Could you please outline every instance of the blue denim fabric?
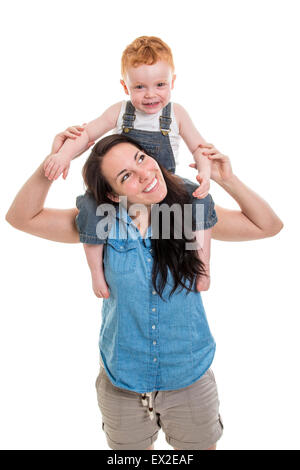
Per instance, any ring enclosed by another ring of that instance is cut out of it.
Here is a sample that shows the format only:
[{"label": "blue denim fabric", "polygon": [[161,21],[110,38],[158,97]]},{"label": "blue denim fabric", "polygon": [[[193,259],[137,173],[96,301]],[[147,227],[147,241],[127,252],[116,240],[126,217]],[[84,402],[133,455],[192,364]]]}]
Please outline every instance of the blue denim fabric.
[{"label": "blue denim fabric", "polygon": [[129,137],[138,142],[143,148],[147,154],[155,159],[169,171],[175,174],[175,160],[171,146],[169,136],[165,136],[159,131],[148,131],[132,129],[130,133],[126,133]]},{"label": "blue denim fabric", "polygon": [[168,133],[172,119],[170,118],[171,110],[171,103],[168,104],[162,111],[160,118],[160,130],[156,131],[149,131],[134,128],[135,113],[135,109],[130,101],[127,101],[126,110],[123,116],[123,130],[122,134],[127,135],[139,143],[148,154],[154,158],[170,172],[175,173],[175,160]]},{"label": "blue denim fabric", "polygon": [[[155,292],[152,281],[153,258],[151,244],[151,225],[144,240],[126,210],[121,207],[117,211],[115,219],[104,247],[104,267],[106,279],[110,290],[110,298],[103,299],[102,320],[99,343],[101,357],[106,373],[114,386],[140,393],[151,392],[157,390],[176,390],[190,385],[199,379],[211,365],[215,352],[215,343],[209,328],[200,293],[177,289],[173,295],[169,298],[173,285],[171,273],[169,272],[166,286],[163,292],[163,299]],[[127,238],[122,238],[123,231],[127,231]]]},{"label": "blue denim fabric", "polygon": [[[123,130],[122,134],[127,135],[139,143],[149,155],[153,157],[169,171],[175,173],[175,161],[168,133],[163,131],[170,129],[170,122],[171,102],[162,110],[160,122],[160,131],[153,131],[134,129],[135,109],[130,101],[127,101],[126,110],[123,116]],[[96,226],[103,216],[96,216],[96,210],[97,206],[96,202],[90,194],[86,194],[77,198],[76,204],[80,212],[76,220],[81,242],[87,244],[104,244],[106,239],[96,235]],[[216,215],[213,208],[213,202],[211,196],[200,200],[194,198],[192,211],[194,220],[193,230],[198,230],[207,229],[213,226],[217,221]],[[183,178],[187,188],[191,194],[198,186],[192,182]],[[201,210],[197,211],[195,206],[204,204],[204,211],[205,215],[203,223],[203,214]]]},{"label": "blue denim fabric", "polygon": [[[93,196],[88,191],[85,194],[77,197],[76,201],[76,205],[79,210],[79,212],[76,218],[76,223],[81,242],[87,244],[102,244],[106,242],[106,238],[98,236],[96,232],[97,225],[104,216],[96,216],[97,204]],[[196,231],[211,228],[217,223],[217,216],[214,207],[214,202],[210,194],[202,199],[193,198],[192,194],[197,187],[198,186],[185,178],[181,178],[182,181],[191,198],[193,219],[192,230]],[[204,207],[203,211],[199,210],[197,218],[197,206]]]}]

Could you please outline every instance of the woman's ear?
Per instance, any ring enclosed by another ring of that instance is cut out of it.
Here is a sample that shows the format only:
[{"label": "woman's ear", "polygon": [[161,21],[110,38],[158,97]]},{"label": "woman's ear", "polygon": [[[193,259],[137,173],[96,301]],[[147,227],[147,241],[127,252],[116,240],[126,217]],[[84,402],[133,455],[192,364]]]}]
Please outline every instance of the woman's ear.
[{"label": "woman's ear", "polygon": [[113,201],[114,202],[120,202],[120,200],[119,196],[112,193],[107,193],[107,197]]},{"label": "woman's ear", "polygon": [[123,87],[124,90],[127,95],[129,95],[129,92],[124,80],[121,79],[120,82]]}]

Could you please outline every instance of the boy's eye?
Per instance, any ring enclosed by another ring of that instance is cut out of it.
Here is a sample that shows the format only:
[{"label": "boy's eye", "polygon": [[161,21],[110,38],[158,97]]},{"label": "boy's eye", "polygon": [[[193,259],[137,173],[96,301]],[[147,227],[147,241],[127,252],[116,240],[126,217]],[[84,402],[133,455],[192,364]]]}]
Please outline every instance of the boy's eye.
[{"label": "boy's eye", "polygon": [[161,83],[157,83],[159,84],[156,86],[161,87],[165,86],[165,83],[163,82],[159,82]]},{"label": "boy's eye", "polygon": [[134,88],[138,89],[142,89],[143,87],[143,85],[138,85]]}]

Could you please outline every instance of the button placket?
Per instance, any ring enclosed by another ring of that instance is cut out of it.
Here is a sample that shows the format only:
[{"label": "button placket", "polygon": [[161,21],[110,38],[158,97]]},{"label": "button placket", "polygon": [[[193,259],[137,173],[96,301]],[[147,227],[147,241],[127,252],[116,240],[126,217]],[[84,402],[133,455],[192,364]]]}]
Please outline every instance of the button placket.
[{"label": "button placket", "polygon": [[149,307],[150,323],[150,332],[151,330],[150,336],[151,340],[150,349],[151,353],[150,362],[152,364],[153,378],[156,382],[159,360],[159,337],[158,339],[159,332],[159,328],[158,305],[158,301],[159,301],[157,293],[153,287],[152,283],[151,281],[150,288],[150,303]]}]

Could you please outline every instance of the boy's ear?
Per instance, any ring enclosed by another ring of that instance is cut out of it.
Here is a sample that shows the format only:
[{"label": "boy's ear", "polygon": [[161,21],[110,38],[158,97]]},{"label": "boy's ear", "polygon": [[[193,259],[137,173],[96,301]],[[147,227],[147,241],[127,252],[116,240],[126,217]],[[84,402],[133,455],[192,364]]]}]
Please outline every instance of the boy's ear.
[{"label": "boy's ear", "polygon": [[172,77],[171,89],[175,88],[174,87],[174,83],[176,79],[176,75],[174,73]]},{"label": "boy's ear", "polygon": [[125,83],[124,80],[121,79],[120,82],[123,87],[124,90],[127,95],[129,95],[129,92]]},{"label": "boy's ear", "polygon": [[112,193],[107,193],[107,197],[113,201],[114,202],[120,202],[119,196],[115,195]]}]

